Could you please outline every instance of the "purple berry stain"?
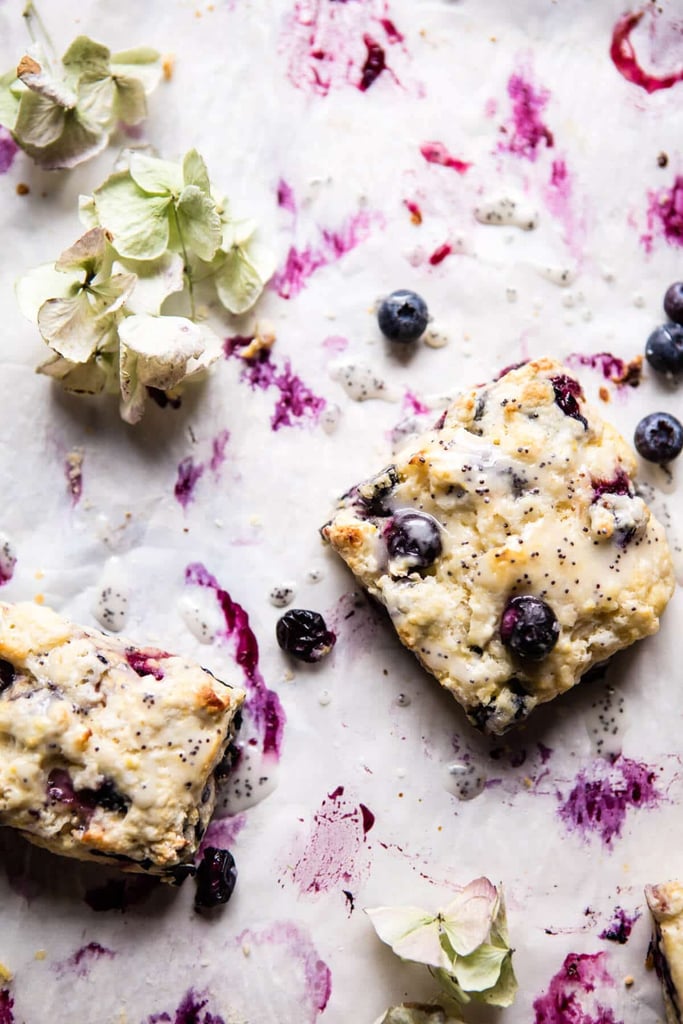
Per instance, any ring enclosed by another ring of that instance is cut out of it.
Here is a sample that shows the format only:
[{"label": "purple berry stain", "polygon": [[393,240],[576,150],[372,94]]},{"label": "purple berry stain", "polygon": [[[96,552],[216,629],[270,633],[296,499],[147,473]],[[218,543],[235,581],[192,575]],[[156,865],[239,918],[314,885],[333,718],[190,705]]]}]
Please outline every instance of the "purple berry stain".
[{"label": "purple berry stain", "polygon": [[117,953],[95,941],[91,941],[77,950],[65,960],[55,964],[54,968],[60,976],[71,974],[82,978],[86,977],[93,963],[101,959],[113,959]]},{"label": "purple berry stain", "polygon": [[358,85],[359,91],[366,91],[386,68],[386,57],[384,49],[379,45],[373,37],[366,33],[363,37],[363,41],[366,48],[367,54],[365,61],[361,70],[361,77]]},{"label": "purple berry stain", "polygon": [[249,344],[252,338],[236,336],[227,339],[223,346],[226,358],[239,357],[243,364],[241,378],[254,390],[278,389],[280,393],[271,416],[271,429],[276,432],[283,427],[299,425],[306,421],[317,423],[326,403],[325,399],[314,394],[311,390],[292,370],[289,360],[285,361],[283,367],[276,364],[269,349],[262,349],[253,356],[244,359],[239,355],[240,349]]},{"label": "purple berry stain", "polygon": [[[610,49],[610,56],[619,73],[628,81],[640,87],[650,94],[663,89],[668,89],[683,80],[683,69],[659,76],[645,71],[640,64],[630,36],[645,15],[647,7],[639,11],[628,12],[621,17],[614,26]],[[652,12],[651,16],[655,17],[655,8],[649,8]]]},{"label": "purple berry stain", "polygon": [[215,577],[200,563],[192,563],[185,569],[185,583],[213,590],[222,612],[226,627],[217,635],[225,640],[232,640],[235,644],[235,660],[243,671],[248,694],[245,707],[261,739],[263,754],[279,757],[280,749],[286,716],[277,693],[266,686],[258,665],[259,655],[258,642],[249,622],[248,614],[219,584]]},{"label": "purple berry stain", "polygon": [[13,547],[9,540],[0,538],[0,586],[4,585],[12,579],[17,560],[17,557]]},{"label": "purple berry stain", "polygon": [[224,1018],[208,1009],[209,999],[189,988],[182,999],[177,1008],[171,1014],[167,1012],[155,1013],[147,1018],[146,1024],[180,1024],[226,1024]]},{"label": "purple berry stain", "polygon": [[580,407],[577,399],[583,398],[583,391],[578,381],[567,375],[557,375],[550,379],[553,387],[556,403],[564,414],[569,417],[578,420],[587,430],[587,421],[580,411]]},{"label": "purple berry stain", "polygon": [[65,458],[64,467],[64,471],[68,490],[71,496],[71,500],[72,508],[76,506],[82,497],[83,483],[83,467],[84,455],[81,449],[76,448],[69,452]]},{"label": "purple berry stain", "polygon": [[438,141],[421,143],[420,148],[421,155],[429,163],[452,169],[462,175],[468,171],[472,164],[451,155],[444,144]]},{"label": "purple berry stain", "polygon": [[669,245],[677,247],[683,246],[683,176],[676,175],[673,184],[660,190],[648,192],[648,203],[647,220],[648,232],[641,237],[641,241],[647,252],[651,252],[655,236],[663,237]]},{"label": "purple berry stain", "polygon": [[623,469],[618,469],[615,473],[614,477],[610,479],[592,479],[591,481],[593,492],[593,502],[597,501],[603,494],[626,495],[631,495],[633,492],[633,486],[630,479]]},{"label": "purple berry stain", "polygon": [[275,273],[270,283],[270,288],[276,291],[281,298],[288,300],[297,296],[304,288],[308,279],[319,270],[338,261],[368,238],[374,223],[381,223],[380,218],[366,211],[361,211],[349,219],[338,229],[320,229],[318,242],[302,248],[290,247],[283,267]]},{"label": "purple berry stain", "polygon": [[580,954],[570,953],[566,957],[560,970],[552,978],[547,990],[534,1001],[534,1024],[620,1024],[611,1008],[602,1003],[597,993],[598,989],[613,988],[614,982],[605,965],[605,953],[591,954]]},{"label": "purple berry stain", "polygon": [[294,190],[284,179],[280,179],[277,186],[277,205],[281,208],[286,210],[296,216],[297,209]]},{"label": "purple berry stain", "polygon": [[174,488],[174,496],[185,510],[194,497],[194,491],[197,484],[203,475],[205,467],[201,464],[195,464],[194,460],[192,456],[188,456],[181,461],[178,466],[176,482]]},{"label": "purple berry stain", "polygon": [[109,878],[104,884],[88,889],[84,895],[84,900],[91,910],[98,912],[118,911],[123,913],[131,907],[145,903],[153,892],[163,885],[160,879],[153,876],[141,875],[137,876]]},{"label": "purple berry stain", "polygon": [[321,893],[350,887],[358,883],[369,866],[366,843],[367,834],[375,823],[374,815],[365,804],[356,804],[344,797],[344,786],[337,786],[323,801],[313,818],[309,835],[304,849],[292,870],[292,879],[302,895],[315,897]]},{"label": "purple berry stain", "polygon": [[621,907],[617,906],[614,911],[612,920],[608,926],[600,933],[599,937],[604,940],[614,942],[621,945],[626,944],[631,934],[633,926],[640,916],[640,912],[637,911],[633,914],[629,914]]},{"label": "purple berry stain", "polygon": [[19,148],[12,137],[9,131],[4,127],[0,125],[0,174],[6,173],[11,167]]},{"label": "purple berry stain", "polygon": [[151,676],[158,681],[164,679],[164,672],[158,662],[171,656],[170,654],[161,650],[150,648],[145,649],[130,649],[126,650],[126,659],[131,668],[141,677]]},{"label": "purple berry stain", "polygon": [[308,934],[300,925],[289,921],[277,921],[261,932],[247,929],[236,937],[235,944],[238,949],[243,949],[245,945],[257,950],[265,946],[271,958],[278,950],[285,957],[287,969],[292,977],[302,977],[303,989],[300,996],[296,1014],[292,1013],[292,1020],[296,1019],[301,1024],[315,1024],[319,1016],[326,1008],[332,992],[332,974],[326,963],[321,959]]},{"label": "purple berry stain", "polygon": [[597,758],[577,775],[574,786],[566,797],[558,793],[560,804],[558,812],[561,819],[570,831],[575,831],[586,841],[596,834],[609,849],[615,839],[620,837],[627,816],[636,809],[657,806],[663,797],[656,784],[656,772],[650,767],[619,754],[608,758]]},{"label": "purple berry stain", "polygon": [[14,1002],[8,989],[0,989],[0,1024],[14,1024],[15,1020],[13,1012]]},{"label": "purple berry stain", "polygon": [[500,143],[498,149],[532,161],[536,160],[541,145],[551,149],[554,144],[553,134],[542,121],[542,116],[551,95],[547,89],[536,89],[529,80],[525,72],[520,71],[512,75],[508,81],[507,92],[512,102],[512,123],[509,129],[505,129],[508,137]]},{"label": "purple berry stain", "polygon": [[570,353],[564,360],[567,365],[574,367],[578,366],[590,368],[600,373],[604,379],[620,387],[628,386],[636,387],[640,384],[642,373],[642,356],[637,356],[628,362],[606,351],[591,354],[581,353]]}]

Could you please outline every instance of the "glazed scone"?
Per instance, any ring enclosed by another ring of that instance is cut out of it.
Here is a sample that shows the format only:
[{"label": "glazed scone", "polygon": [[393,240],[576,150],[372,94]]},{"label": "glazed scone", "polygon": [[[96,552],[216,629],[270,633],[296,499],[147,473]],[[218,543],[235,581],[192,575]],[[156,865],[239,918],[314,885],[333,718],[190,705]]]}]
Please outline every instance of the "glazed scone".
[{"label": "glazed scone", "polygon": [[71,623],[49,609],[30,603],[0,604],[0,823],[20,830],[31,842],[63,855],[86,860],[110,861],[126,871],[144,871],[171,877],[192,859],[213,811],[215,799],[215,772],[226,754],[245,695],[197,665],[156,649],[140,649],[124,641]]},{"label": "glazed scone", "polygon": [[[457,398],[433,429],[407,444],[390,467],[347,493],[322,533],[370,593],[386,606],[400,639],[463,706],[471,722],[488,733],[501,734],[537,707],[574,686],[591,667],[658,629],[659,618],[674,589],[671,556],[664,531],[634,488],[635,455],[619,434],[586,404],[579,384],[561,364],[543,358],[510,370],[490,384],[479,386]],[[545,615],[546,638],[539,644],[523,645],[540,637],[538,620],[525,635],[525,614]]]},{"label": "glazed scone", "polygon": [[646,900],[653,919],[653,935],[650,948],[653,962],[658,976],[662,984],[667,1024],[680,1024],[683,989],[683,885],[677,881],[670,881],[662,884],[647,886],[645,890]]}]

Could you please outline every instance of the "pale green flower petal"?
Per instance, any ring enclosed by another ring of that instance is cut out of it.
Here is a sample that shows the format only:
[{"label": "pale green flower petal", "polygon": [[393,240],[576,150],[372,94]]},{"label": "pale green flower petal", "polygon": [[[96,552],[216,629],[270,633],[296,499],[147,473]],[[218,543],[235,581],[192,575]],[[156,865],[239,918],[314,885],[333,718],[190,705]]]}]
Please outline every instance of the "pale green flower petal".
[{"label": "pale green flower petal", "polygon": [[140,81],[147,95],[151,93],[160,82],[162,74],[160,55],[157,51],[149,47],[142,46],[112,55],[110,68],[112,75],[117,81],[121,78],[133,78]]},{"label": "pale green flower petal", "polygon": [[133,355],[137,358],[137,375],[144,384],[165,390],[179,383],[185,375],[189,359],[201,357],[203,349],[202,330],[200,326],[185,318],[172,316],[153,316],[146,313],[125,318],[119,326],[119,336],[121,344],[121,372],[124,373],[124,360]]},{"label": "pale green flower petal", "polygon": [[210,196],[211,190],[208,173],[205,162],[196,149],[192,149],[186,155],[183,161],[183,181],[185,186],[190,185],[195,185],[203,192]]},{"label": "pale green flower petal", "polygon": [[76,271],[80,270],[84,272],[85,277],[94,276],[103,263],[108,245],[108,236],[102,228],[97,227],[88,231],[70,247],[62,253],[54,265],[56,270],[61,272]]},{"label": "pale green flower petal", "polygon": [[[133,314],[144,313],[159,314],[164,300],[171,294],[182,291],[184,286],[184,273],[182,256],[168,252],[155,261],[122,260],[121,265],[134,274],[136,281],[134,289],[126,301],[126,309]],[[119,265],[115,264],[114,269]]]},{"label": "pale green flower petal", "polygon": [[253,306],[263,290],[264,282],[255,266],[251,262],[243,249],[235,247],[227,253],[221,254],[214,263],[217,267],[214,278],[218,296],[222,304],[233,314],[241,314]]},{"label": "pale green flower petal", "polygon": [[106,278],[100,282],[95,280],[89,289],[91,304],[94,315],[99,316],[116,312],[127,302],[136,286],[137,280],[136,275],[128,273],[119,273]]},{"label": "pale green flower petal", "polygon": [[99,221],[95,202],[93,196],[89,195],[79,195],[78,200],[78,212],[81,223],[88,229],[99,226]]},{"label": "pale green flower petal", "polygon": [[255,233],[258,227],[257,223],[254,219],[231,220],[226,219],[225,213],[222,218],[223,224],[223,230],[221,246],[225,251],[229,251],[233,246],[244,246],[252,237]]},{"label": "pale green flower petal", "polygon": [[19,106],[19,97],[13,88],[12,88],[17,80],[14,70],[7,73],[7,74],[0,76],[0,124],[9,129],[13,129],[17,118]]},{"label": "pale green flower petal", "polygon": [[438,918],[425,913],[420,907],[382,907],[365,909],[380,939],[389,945],[396,954],[402,958],[435,967],[451,967],[440,945]]},{"label": "pale green flower petal", "polygon": [[[68,169],[95,156],[105,148],[108,143],[108,134],[81,121],[77,110],[67,110],[64,115],[63,129],[60,137],[48,145],[35,145],[28,143],[19,131],[18,121],[14,131],[16,141],[33,160],[45,170]],[[24,101],[22,97],[20,108],[20,117]]]},{"label": "pale green flower petal", "polygon": [[22,147],[31,146],[43,148],[57,141],[63,133],[66,119],[66,110],[52,100],[28,89],[23,95],[19,103],[16,121],[14,127],[15,134]]},{"label": "pale green flower petal", "polygon": [[180,237],[185,248],[208,262],[212,260],[220,244],[221,236],[220,221],[213,198],[195,185],[188,185],[183,188],[176,206],[177,226]]},{"label": "pale green flower petal", "polygon": [[17,77],[33,92],[65,109],[71,109],[76,106],[77,98],[75,93],[64,80],[51,73],[49,69],[49,63],[40,44],[34,44],[21,59],[17,66]]},{"label": "pale green flower petal", "polygon": [[142,260],[159,258],[167,248],[169,236],[168,213],[170,199],[167,195],[155,196],[146,194],[131,178],[127,172],[118,172],[111,176],[95,192],[93,196],[99,221],[112,235],[114,248],[123,257]]},{"label": "pale green flower petal", "polygon": [[182,190],[182,169],[177,164],[151,157],[135,152],[131,157],[130,164],[130,175],[140,189],[151,195],[170,197],[172,195],[178,196]]},{"label": "pale green flower petal", "polygon": [[73,41],[62,58],[62,63],[70,76],[77,80],[84,74],[94,78],[102,79],[108,76],[110,72],[110,50],[105,46],[98,43],[86,36],[81,35]]},{"label": "pale green flower petal", "polygon": [[78,110],[82,117],[103,129],[110,129],[115,124],[116,118],[114,113],[116,98],[116,89],[113,79],[108,77],[97,78],[93,76],[85,75],[80,81],[78,89]]},{"label": "pale green flower petal", "polygon": [[145,87],[141,79],[125,76],[117,76],[113,81],[115,88],[115,92],[113,108],[115,121],[120,121],[127,125],[136,125],[142,122],[147,116],[147,107]]},{"label": "pale green flower petal", "polygon": [[67,391],[80,394],[100,394],[104,388],[106,383],[106,374],[99,363],[74,364],[60,356],[56,355],[38,367],[37,372],[58,380]]},{"label": "pale green flower petal", "polygon": [[465,957],[457,957],[452,970],[461,988],[469,993],[480,992],[493,987],[498,980],[503,962],[509,955],[509,950],[505,948],[500,948],[483,942],[475,951]]},{"label": "pale green flower petal", "polygon": [[54,351],[75,363],[86,363],[98,348],[112,326],[107,318],[100,319],[93,314],[87,293],[82,290],[75,296],[64,298],[52,298],[43,303],[38,313],[38,327],[43,338]]},{"label": "pale green flower petal", "polygon": [[187,367],[186,380],[202,378],[209,367],[223,356],[223,341],[217,334],[206,325],[200,324],[201,336],[203,350],[199,357],[189,359]]},{"label": "pale green flower petal", "polygon": [[377,1020],[374,1024],[462,1024],[464,1023],[448,1015],[442,1007],[423,1004],[411,1003],[390,1008],[384,1015]]},{"label": "pale green flower petal", "polygon": [[45,264],[31,270],[21,277],[16,283],[15,290],[20,310],[26,318],[37,325],[38,319],[38,311],[46,300],[52,298],[65,298],[70,295],[74,295],[79,288],[83,275],[81,270],[70,274],[58,272],[53,264]]},{"label": "pale green flower petal", "polygon": [[518,987],[512,963],[512,957],[511,952],[503,962],[498,980],[494,986],[480,994],[480,1000],[489,1005],[504,1007],[510,1006],[514,1000]]}]

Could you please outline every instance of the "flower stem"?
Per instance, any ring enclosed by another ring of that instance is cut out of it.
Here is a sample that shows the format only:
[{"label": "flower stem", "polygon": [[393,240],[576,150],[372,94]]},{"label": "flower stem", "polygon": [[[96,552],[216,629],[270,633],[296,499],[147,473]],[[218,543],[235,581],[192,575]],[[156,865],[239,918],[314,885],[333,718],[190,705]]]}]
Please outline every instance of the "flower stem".
[{"label": "flower stem", "polygon": [[176,228],[182,252],[184,264],[184,274],[187,281],[191,315],[190,318],[194,321],[196,317],[193,276],[190,271],[190,267],[188,255],[178,217],[177,210],[174,205],[173,208]]},{"label": "flower stem", "polygon": [[42,19],[38,10],[32,0],[28,0],[22,13],[28,33],[33,43],[43,42],[51,54],[55,61],[58,61],[58,56],[51,38]]}]

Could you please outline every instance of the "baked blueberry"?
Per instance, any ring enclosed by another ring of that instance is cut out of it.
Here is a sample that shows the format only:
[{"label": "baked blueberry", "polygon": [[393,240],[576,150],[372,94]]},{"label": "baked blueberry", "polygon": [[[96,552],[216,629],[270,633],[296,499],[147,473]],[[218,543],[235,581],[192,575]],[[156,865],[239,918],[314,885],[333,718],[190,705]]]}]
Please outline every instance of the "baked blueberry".
[{"label": "baked blueberry", "polygon": [[402,289],[393,292],[381,302],[377,313],[379,327],[382,332],[389,340],[402,343],[408,343],[418,340],[425,330],[428,322],[428,309],[424,300],[414,292]]},{"label": "baked blueberry", "polygon": [[278,620],[276,627],[276,637],[280,648],[299,660],[309,663],[317,662],[329,653],[336,641],[336,635],[329,630],[322,615],[314,611],[303,609],[291,609]]},{"label": "baked blueberry", "polygon": [[579,382],[567,375],[561,374],[551,378],[556,403],[564,414],[581,422],[587,430],[587,420],[581,413],[577,399],[584,396]]},{"label": "baked blueberry", "polygon": [[652,368],[661,373],[678,374],[683,370],[683,327],[677,323],[671,322],[657,327],[650,335],[647,341],[645,351],[646,358]]},{"label": "baked blueberry", "polygon": [[196,909],[211,908],[228,902],[233,893],[237,878],[237,873],[234,858],[228,850],[207,846],[203,852],[203,856],[196,873],[196,890],[194,905]]},{"label": "baked blueberry", "polygon": [[665,294],[663,303],[665,312],[671,321],[677,324],[683,324],[683,282],[675,282],[670,285]]},{"label": "baked blueberry", "polygon": [[637,451],[645,460],[660,464],[666,463],[678,456],[683,447],[683,426],[677,418],[667,412],[659,412],[650,414],[642,419],[637,426],[634,435],[634,443]]},{"label": "baked blueberry", "polygon": [[546,657],[554,647],[559,636],[560,628],[555,614],[546,602],[532,595],[518,595],[509,600],[502,615],[500,627],[500,634],[503,644],[520,657],[535,661],[539,661]]},{"label": "baked blueberry", "polygon": [[392,559],[399,558],[403,559],[407,569],[425,569],[433,564],[442,552],[441,530],[437,521],[430,515],[415,509],[403,509],[396,513],[388,527],[386,536],[389,555]]}]

